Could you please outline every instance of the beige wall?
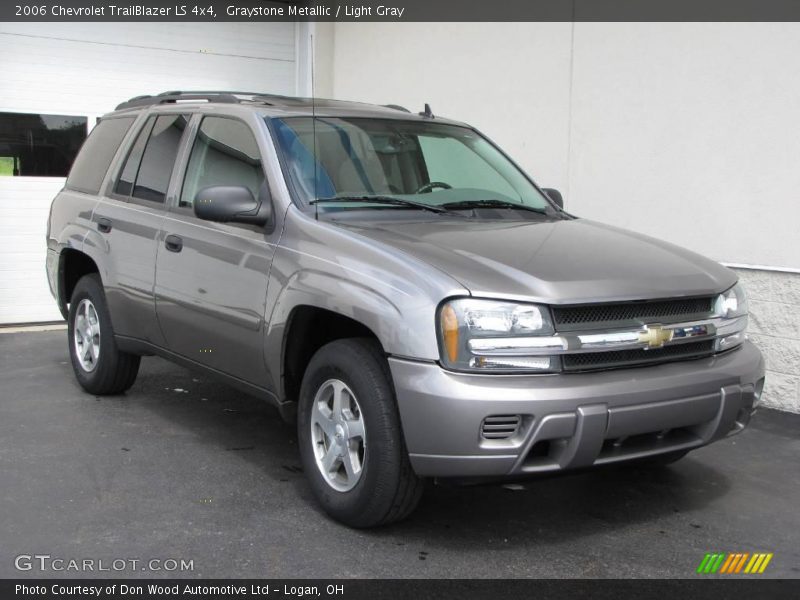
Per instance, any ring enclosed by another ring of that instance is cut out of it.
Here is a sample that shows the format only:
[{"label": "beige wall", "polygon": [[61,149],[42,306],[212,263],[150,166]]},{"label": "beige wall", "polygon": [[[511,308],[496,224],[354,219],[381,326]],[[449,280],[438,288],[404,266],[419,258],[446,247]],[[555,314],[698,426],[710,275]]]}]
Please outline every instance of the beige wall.
[{"label": "beige wall", "polygon": [[317,95],[379,103],[398,103],[418,112],[429,101],[435,113],[469,122],[497,141],[542,185],[562,189],[570,211],[666,239],[726,263],[774,267],[780,270],[738,270],[752,290],[753,336],[766,353],[770,370],[764,399],[769,405],[800,412],[800,234],[800,77],[800,23],[576,23],[403,23],[318,23],[317,65],[331,71],[318,79]]}]

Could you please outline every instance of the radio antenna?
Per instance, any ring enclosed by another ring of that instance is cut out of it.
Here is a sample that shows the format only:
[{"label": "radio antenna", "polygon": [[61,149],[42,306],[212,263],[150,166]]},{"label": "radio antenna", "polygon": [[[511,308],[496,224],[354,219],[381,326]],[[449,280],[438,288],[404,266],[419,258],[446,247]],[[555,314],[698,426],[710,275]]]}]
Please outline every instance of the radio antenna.
[{"label": "radio antenna", "polygon": [[316,125],[315,96],[315,53],[314,38],[313,33],[310,35],[311,55],[310,65],[311,71],[311,93],[312,115],[313,160],[314,170],[314,201],[315,219],[318,220],[318,198],[317,148]]}]

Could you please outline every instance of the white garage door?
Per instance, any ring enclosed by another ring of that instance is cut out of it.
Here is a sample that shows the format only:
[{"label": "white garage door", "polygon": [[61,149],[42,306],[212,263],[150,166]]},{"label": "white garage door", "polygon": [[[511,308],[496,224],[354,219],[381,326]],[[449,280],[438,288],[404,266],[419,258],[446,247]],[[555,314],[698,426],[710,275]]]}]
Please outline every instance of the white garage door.
[{"label": "white garage door", "polygon": [[[64,176],[49,176],[63,167],[62,150],[45,147],[64,143],[65,136],[74,141],[76,129],[91,128],[97,118],[130,97],[172,90],[237,90],[295,95],[306,67],[302,67],[298,78],[296,38],[303,34],[294,23],[29,23],[0,23],[0,54],[3,66],[0,82],[0,324],[52,321],[62,319],[50,294],[44,270],[46,221],[51,199],[64,184]],[[22,143],[31,145],[23,156],[12,156]],[[59,156],[31,155],[39,151]],[[38,163],[32,172],[30,166],[35,159]]]}]

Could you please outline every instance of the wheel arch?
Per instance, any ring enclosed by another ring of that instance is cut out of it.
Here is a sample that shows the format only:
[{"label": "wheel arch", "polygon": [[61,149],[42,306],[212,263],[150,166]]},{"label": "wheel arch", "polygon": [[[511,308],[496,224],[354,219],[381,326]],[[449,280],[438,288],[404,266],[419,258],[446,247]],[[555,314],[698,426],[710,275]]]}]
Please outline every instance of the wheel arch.
[{"label": "wheel arch", "polygon": [[97,263],[91,256],[80,250],[72,248],[64,248],[59,255],[58,276],[58,302],[59,310],[66,320],[68,312],[67,308],[75,286],[82,276],[92,273],[100,274]]},{"label": "wheel arch", "polygon": [[287,319],[281,342],[280,375],[280,397],[283,403],[294,409],[300,390],[303,377],[312,357],[320,348],[333,341],[352,338],[366,338],[374,340],[384,353],[384,348],[379,337],[369,326],[350,316],[319,306],[308,304],[300,304],[293,307]]}]

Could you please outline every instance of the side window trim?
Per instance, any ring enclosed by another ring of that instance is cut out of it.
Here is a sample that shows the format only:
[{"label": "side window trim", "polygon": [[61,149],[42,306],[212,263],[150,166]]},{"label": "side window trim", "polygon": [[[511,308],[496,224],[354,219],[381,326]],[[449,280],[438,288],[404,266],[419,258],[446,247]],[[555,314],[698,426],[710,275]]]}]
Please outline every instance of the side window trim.
[{"label": "side window trim", "polygon": [[[124,154],[117,157],[113,170],[109,177],[105,189],[107,197],[117,200],[146,207],[155,208],[166,210],[170,206],[171,197],[174,193],[175,174],[182,166],[181,162],[186,148],[187,140],[193,137],[193,123],[198,115],[188,110],[179,111],[149,112],[140,113],[141,124],[135,124],[130,128],[135,130],[131,136],[123,142]],[[150,136],[158,118],[172,116],[185,116],[187,120],[186,129],[182,135],[176,153],[166,191],[164,201],[159,202],[138,197],[133,195],[139,175],[141,164],[150,141]],[[147,139],[141,154],[137,159],[136,172],[130,193],[126,195],[117,193],[116,189],[125,168],[128,159],[133,151],[141,133],[146,132]]]},{"label": "side window trim", "polygon": [[[128,202],[132,200],[131,194],[121,194],[116,191],[119,185],[123,172],[140,136],[145,132],[148,139],[155,122],[157,115],[151,113],[144,115],[143,122],[136,130],[133,136],[129,141],[125,150],[124,156],[115,167],[115,172],[108,189],[108,196],[112,198]],[[142,153],[137,160],[133,181],[135,183],[141,163]]]},{"label": "side window trim", "polygon": [[[173,176],[177,174],[173,196],[168,204],[168,210],[177,214],[194,216],[193,206],[180,206],[180,199],[182,195],[187,170],[196,138],[199,134],[203,119],[209,118],[228,119],[242,123],[252,135],[259,154],[260,166],[266,185],[270,186],[269,178],[265,168],[263,152],[258,143],[258,133],[246,120],[234,115],[213,113],[201,113],[194,115],[195,119],[190,125],[190,129],[186,137],[186,151],[182,158],[180,169],[175,169]],[[242,224],[228,224],[237,227],[250,227]]]},{"label": "side window trim", "polygon": [[194,216],[193,207],[180,207],[179,202],[183,187],[185,177],[195,140],[200,128],[200,124],[204,118],[209,115],[202,113],[194,113],[188,125],[182,146],[179,151],[173,171],[167,198],[166,207],[168,211],[173,213]]},{"label": "side window trim", "polygon": [[140,113],[134,116],[134,119],[117,151],[107,172],[99,193],[106,197],[113,198],[119,200],[127,200],[127,198],[120,196],[114,192],[116,185],[118,179],[133,145],[138,137],[138,135],[147,119],[147,113]]},{"label": "side window trim", "polygon": [[141,112],[137,120],[129,131],[129,136],[124,142],[115,160],[113,171],[109,173],[109,176],[105,186],[105,194],[107,197],[126,202],[130,200],[130,196],[117,193],[116,190],[121,176],[130,155],[140,135],[148,125],[149,119],[153,113]]}]

